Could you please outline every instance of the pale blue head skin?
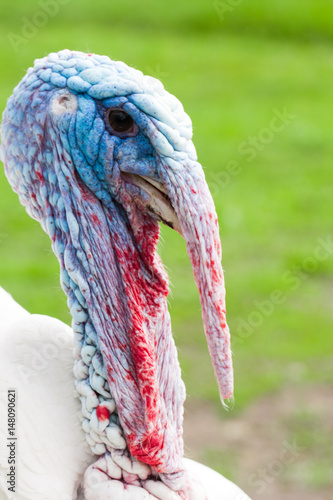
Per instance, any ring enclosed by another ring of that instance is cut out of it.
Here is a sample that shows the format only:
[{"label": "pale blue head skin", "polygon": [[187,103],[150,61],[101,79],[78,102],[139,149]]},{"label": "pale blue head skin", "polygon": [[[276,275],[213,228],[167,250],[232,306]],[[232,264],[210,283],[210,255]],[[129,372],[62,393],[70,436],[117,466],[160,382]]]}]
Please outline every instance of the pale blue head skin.
[{"label": "pale blue head skin", "polygon": [[[196,160],[196,154],[191,139],[192,133],[191,122],[178,100],[166,92],[158,81],[120,62],[115,62],[104,56],[90,55],[65,50],[55,54],[50,54],[47,58],[36,61],[34,68],[30,68],[26,76],[15,90],[14,95],[7,107],[4,119],[10,121],[15,132],[15,137],[7,139],[3,136],[3,155],[9,157],[8,148],[17,156],[30,159],[36,155],[45,124],[47,123],[49,132],[48,142],[59,143],[59,131],[63,146],[73,157],[76,170],[89,188],[105,203],[109,203],[112,197],[116,197],[116,185],[110,185],[110,173],[116,184],[117,172],[113,172],[115,161],[119,170],[146,176],[159,181],[163,181],[159,157],[182,160],[185,152],[190,160]],[[111,134],[105,116],[108,109],[122,107],[135,121],[138,127],[135,137],[117,137]],[[78,99],[69,112],[53,113],[50,121],[49,106],[55,98],[69,93]],[[15,184],[14,171],[11,175]],[[43,149],[48,146],[44,140]],[[25,147],[28,139],[29,146]],[[19,170],[20,165],[14,167]]]},{"label": "pale blue head skin", "polygon": [[[53,249],[60,262],[61,280],[73,318],[73,329],[80,346],[99,345],[107,371],[106,375],[119,410],[124,411],[136,402],[137,413],[121,420],[131,452],[161,473],[173,474],[181,471],[182,443],[182,408],[185,395],[172,336],[166,301],[168,290],[167,277],[155,252],[159,229],[156,214],[152,213],[149,196],[136,185],[124,180],[124,173],[135,174],[160,183],[168,196],[186,242],[201,300],[205,329],[222,397],[229,398],[232,393],[232,370],[228,328],[225,320],[224,285],[221,264],[221,251],[216,212],[191,140],[192,125],[180,102],[166,91],[160,82],[108,57],[65,50],[36,61],[16,88],[8,102],[3,118],[1,140],[1,158],[4,163],[7,177],[31,216],[39,221],[51,238]],[[108,111],[119,107],[131,116],[136,125],[130,133],[115,135],[110,128]],[[126,335],[136,330],[157,343],[154,349],[144,348],[144,359],[137,361]],[[119,363],[135,374],[132,393],[129,382],[116,378]],[[168,385],[163,378],[160,369],[170,365]],[[144,450],[143,443],[147,438],[157,448]],[[144,389],[150,383],[154,397],[147,396]]]}]

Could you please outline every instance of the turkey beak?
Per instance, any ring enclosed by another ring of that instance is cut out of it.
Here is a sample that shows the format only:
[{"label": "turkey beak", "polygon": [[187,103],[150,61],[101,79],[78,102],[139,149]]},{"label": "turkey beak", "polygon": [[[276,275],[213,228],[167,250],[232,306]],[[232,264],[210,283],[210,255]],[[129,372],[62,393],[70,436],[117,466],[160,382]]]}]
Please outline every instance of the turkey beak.
[{"label": "turkey beak", "polygon": [[122,172],[122,177],[125,182],[139,187],[145,194],[147,198],[144,204],[146,209],[153,218],[154,218],[182,234],[178,218],[173,208],[166,189],[163,184],[147,177],[125,172]]},{"label": "turkey beak", "polygon": [[201,167],[197,162],[188,159],[188,163],[181,165],[181,168],[171,168],[167,164],[161,169],[164,180],[163,184],[167,187],[168,196],[177,217],[180,231],[186,242],[187,251],[192,264],[195,279],[199,292],[204,326],[208,345],[220,391],[221,398],[228,399],[233,395],[233,376],[230,343],[230,336],[226,319],[224,278],[221,263],[221,247],[218,222],[215,207]]}]

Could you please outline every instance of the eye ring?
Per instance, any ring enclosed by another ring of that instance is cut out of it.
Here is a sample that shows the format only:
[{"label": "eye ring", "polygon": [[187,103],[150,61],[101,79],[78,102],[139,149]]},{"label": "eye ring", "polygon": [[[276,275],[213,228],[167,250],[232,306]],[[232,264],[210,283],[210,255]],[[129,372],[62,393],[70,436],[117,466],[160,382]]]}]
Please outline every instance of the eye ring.
[{"label": "eye ring", "polygon": [[131,116],[127,112],[121,108],[112,108],[108,110],[106,115],[108,126],[112,135],[115,135],[119,137],[126,137],[135,136],[138,131],[138,127]]}]

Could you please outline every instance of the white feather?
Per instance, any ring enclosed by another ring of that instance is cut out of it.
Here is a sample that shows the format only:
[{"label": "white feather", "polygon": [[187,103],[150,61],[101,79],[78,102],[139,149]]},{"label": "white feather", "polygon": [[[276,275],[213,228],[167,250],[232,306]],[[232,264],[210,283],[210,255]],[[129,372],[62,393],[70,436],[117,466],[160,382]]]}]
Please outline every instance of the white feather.
[{"label": "white feather", "polygon": [[[91,486],[85,491],[85,500],[154,500],[173,500],[170,491],[161,483],[147,480],[144,489],[137,486],[125,485],[120,481],[111,481],[105,473],[105,482],[99,478],[96,482],[96,473],[103,476],[103,471],[89,466],[97,460],[85,443],[85,436],[80,423],[81,406],[74,386],[73,363],[73,353],[74,343],[72,330],[59,320],[46,316],[30,314],[15,302],[9,294],[0,287],[0,309],[1,323],[0,346],[0,422],[7,422],[7,391],[14,388],[16,393],[16,492],[12,493],[7,489],[8,457],[8,425],[0,425],[0,500],[78,500],[84,498],[79,489],[84,473],[92,478]],[[189,459],[184,459],[184,464],[193,484],[189,500],[251,500],[238,487],[214,471]]]}]

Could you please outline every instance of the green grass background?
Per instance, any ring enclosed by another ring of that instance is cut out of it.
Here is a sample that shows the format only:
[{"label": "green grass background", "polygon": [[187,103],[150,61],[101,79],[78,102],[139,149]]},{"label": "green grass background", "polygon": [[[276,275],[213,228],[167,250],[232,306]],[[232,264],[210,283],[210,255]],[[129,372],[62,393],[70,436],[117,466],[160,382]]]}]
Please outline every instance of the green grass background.
[{"label": "green grass background", "polygon": [[[280,389],[289,384],[332,383],[332,338],[333,251],[306,271],[305,266],[319,244],[317,238],[332,238],[332,200],[333,4],[330,0],[278,0],[224,1],[228,5],[236,5],[222,15],[221,2],[170,0],[166,2],[125,0],[121,2],[105,1],[71,0],[59,6],[59,12],[53,16],[15,51],[10,41],[10,32],[20,36],[27,19],[32,22],[43,4],[32,0],[5,1],[0,5],[0,109],[4,108],[7,98],[34,59],[63,47],[105,54],[160,78],[167,89],[178,97],[193,120],[195,144],[215,200],[220,222],[227,293],[227,311],[233,342],[235,373],[235,412],[239,412],[260,396]],[[51,252],[48,238],[37,223],[28,218],[0,170],[0,283],[30,312],[48,314],[70,322],[65,299],[59,285],[57,261]],[[173,283],[170,307],[184,377],[189,396],[208,399],[219,405],[217,390],[207,351],[202,325],[199,301],[184,243],[178,235],[163,227],[160,251]],[[260,149],[252,161],[239,151],[240,144],[268,128],[275,111],[284,109],[295,117],[266,144],[260,143]],[[242,321],[248,321],[258,309],[258,302],[267,301],[275,289],[280,289],[285,300],[242,339],[239,328]],[[240,172],[225,183],[218,182],[230,161],[236,161]],[[285,280],[285,273],[299,276],[297,287],[292,288]]]}]

